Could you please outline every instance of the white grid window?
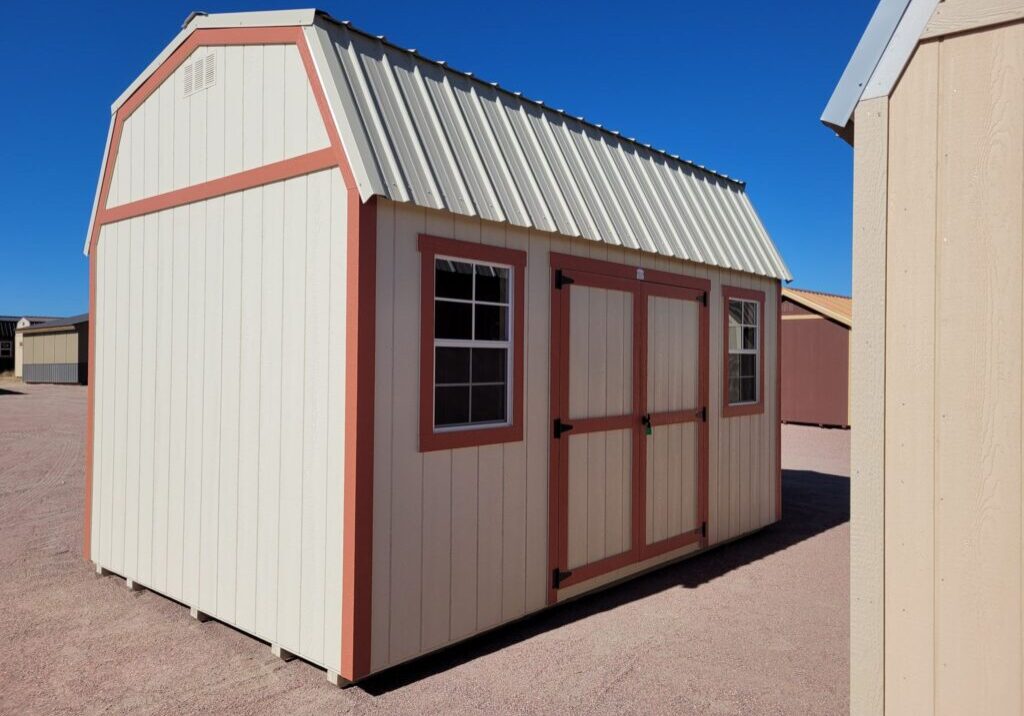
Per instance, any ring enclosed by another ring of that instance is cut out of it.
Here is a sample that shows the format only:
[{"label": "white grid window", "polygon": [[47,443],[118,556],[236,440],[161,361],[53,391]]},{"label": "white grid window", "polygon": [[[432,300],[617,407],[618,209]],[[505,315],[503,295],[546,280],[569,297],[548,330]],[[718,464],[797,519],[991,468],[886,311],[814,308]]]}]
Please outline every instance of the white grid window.
[{"label": "white grid window", "polygon": [[438,256],[435,260],[434,341],[434,427],[438,429],[455,429],[482,426],[508,425],[510,421],[512,294],[512,267]]},{"label": "white grid window", "polygon": [[758,384],[760,353],[760,302],[740,299],[730,299],[729,304],[728,357],[729,405],[753,404],[758,401],[760,388]]}]

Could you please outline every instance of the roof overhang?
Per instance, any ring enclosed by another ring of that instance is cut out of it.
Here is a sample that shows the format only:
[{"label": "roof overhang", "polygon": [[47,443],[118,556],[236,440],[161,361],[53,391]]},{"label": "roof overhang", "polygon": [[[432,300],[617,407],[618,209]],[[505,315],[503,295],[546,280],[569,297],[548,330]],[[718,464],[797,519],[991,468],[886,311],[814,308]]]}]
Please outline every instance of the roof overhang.
[{"label": "roof overhang", "polygon": [[902,73],[940,0],[881,0],[839,81],[821,117],[821,121],[849,143],[853,142],[853,117],[855,108],[860,101],[888,95]]},{"label": "roof overhang", "polygon": [[852,328],[852,318],[843,314],[833,310],[822,304],[813,300],[799,291],[786,288],[782,288],[782,297],[795,303],[807,309],[839,323],[848,328]]}]

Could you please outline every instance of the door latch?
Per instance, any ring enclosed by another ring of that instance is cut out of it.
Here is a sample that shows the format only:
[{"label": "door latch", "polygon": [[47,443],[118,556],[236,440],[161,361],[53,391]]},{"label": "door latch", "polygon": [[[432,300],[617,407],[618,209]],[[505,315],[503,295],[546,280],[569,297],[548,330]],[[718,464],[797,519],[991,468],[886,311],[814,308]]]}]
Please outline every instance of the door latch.
[{"label": "door latch", "polygon": [[641,416],[641,422],[644,428],[644,433],[648,436],[652,435],[653,431],[650,414],[649,413]]}]

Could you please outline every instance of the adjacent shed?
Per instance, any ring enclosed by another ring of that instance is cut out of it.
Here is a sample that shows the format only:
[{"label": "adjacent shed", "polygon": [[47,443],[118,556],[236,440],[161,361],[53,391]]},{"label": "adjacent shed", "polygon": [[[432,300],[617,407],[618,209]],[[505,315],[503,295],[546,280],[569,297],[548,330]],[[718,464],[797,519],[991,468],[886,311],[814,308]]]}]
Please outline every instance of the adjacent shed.
[{"label": "adjacent shed", "polygon": [[26,319],[22,319],[17,330],[17,339],[21,347],[22,377],[26,383],[61,383],[86,384],[88,374],[88,335],[89,313],[62,319],[53,319],[32,325],[22,326]]},{"label": "adjacent shed", "polygon": [[853,290],[858,316],[852,347],[851,616],[851,714],[1019,714],[1024,712],[1024,494],[1022,474],[1024,243],[1024,3],[995,0],[885,0],[880,3],[821,119],[855,144]]},{"label": "adjacent shed", "polygon": [[783,422],[833,427],[849,427],[849,337],[852,324],[852,300],[848,297],[801,289],[784,288],[782,292],[782,355],[781,414]]},{"label": "adjacent shed", "polygon": [[561,112],[310,10],[195,17],[116,102],[86,249],[90,257],[92,321],[85,555],[98,565],[270,642],[279,655],[296,654],[326,668],[332,681],[352,681],[602,586],[761,528],[780,518],[778,350],[780,283],[789,273],[747,197],[743,183]]},{"label": "adjacent shed", "polygon": [[25,328],[45,322],[59,319],[55,317],[28,316],[24,316],[19,319],[16,325],[14,344],[15,365],[14,370],[16,377],[23,378],[24,337],[19,329]]},{"label": "adjacent shed", "polygon": [[15,333],[19,317],[13,316],[0,316],[0,373],[13,371],[15,362],[14,357]]}]

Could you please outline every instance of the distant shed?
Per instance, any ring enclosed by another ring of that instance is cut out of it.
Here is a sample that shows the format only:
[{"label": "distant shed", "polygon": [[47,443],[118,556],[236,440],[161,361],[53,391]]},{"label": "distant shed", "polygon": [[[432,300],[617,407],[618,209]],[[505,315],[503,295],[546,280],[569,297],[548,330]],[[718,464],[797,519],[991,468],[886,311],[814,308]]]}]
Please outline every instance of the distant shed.
[{"label": "distant shed", "polygon": [[849,428],[849,340],[852,323],[852,300],[848,297],[801,289],[784,288],[782,292],[782,358],[781,413],[783,422]]},{"label": "distant shed", "polygon": [[59,383],[86,384],[88,371],[88,335],[89,313],[62,319],[55,319],[37,324],[19,328],[17,334],[22,340],[22,378],[27,383]]},{"label": "distant shed", "polygon": [[112,107],[112,126],[85,252],[90,256],[92,322],[85,553],[95,564],[244,630],[326,669],[332,682],[353,681],[562,601],[772,524],[781,514],[777,377],[780,285],[790,275],[746,194],[743,183],[530,100],[311,10],[196,16]]},{"label": "distant shed", "polygon": [[15,358],[14,367],[15,376],[20,378],[23,377],[23,353],[24,335],[18,330],[49,321],[55,320],[59,317],[25,316],[19,319],[16,325],[16,330],[14,344],[14,354]]}]

